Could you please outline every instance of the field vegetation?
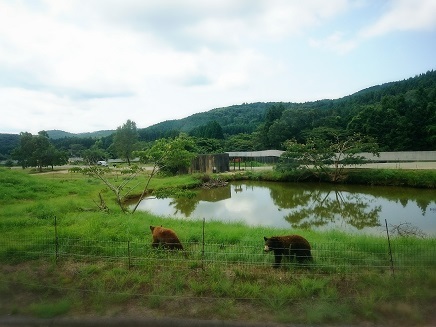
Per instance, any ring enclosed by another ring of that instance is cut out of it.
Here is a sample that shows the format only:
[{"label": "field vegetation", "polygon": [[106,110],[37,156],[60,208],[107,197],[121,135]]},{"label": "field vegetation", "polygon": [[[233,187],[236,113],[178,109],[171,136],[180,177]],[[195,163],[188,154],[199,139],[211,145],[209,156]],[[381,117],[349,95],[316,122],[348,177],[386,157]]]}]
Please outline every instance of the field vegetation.
[{"label": "field vegetation", "polygon": [[[314,264],[300,267],[288,262],[280,269],[272,269],[273,256],[262,253],[264,236],[288,234],[290,230],[261,227],[249,227],[241,223],[206,222],[155,216],[145,212],[123,213],[117,205],[115,197],[101,181],[79,173],[53,171],[35,174],[29,170],[0,169],[0,315],[23,315],[44,318],[63,316],[153,316],[268,322],[323,324],[365,324],[372,323],[397,326],[430,325],[435,324],[436,282],[436,240],[432,238],[398,237],[392,239],[393,267],[386,238],[363,235],[349,235],[339,232],[291,231],[304,235],[313,245]],[[374,177],[362,171],[352,181],[368,184],[378,182],[419,187],[434,187],[436,178],[432,172],[407,172],[373,171]],[[149,225],[162,225],[177,231],[188,254],[152,249]],[[150,183],[149,191],[195,189],[204,181],[205,175],[183,175],[174,177],[154,176]],[[220,175],[224,179],[247,179],[289,181],[294,179],[274,171],[258,173],[249,172]],[[146,182],[146,177],[139,177],[131,194],[139,194]],[[107,204],[107,210],[99,210],[100,193]],[[113,183],[121,182],[123,175],[114,173],[111,177]]]}]

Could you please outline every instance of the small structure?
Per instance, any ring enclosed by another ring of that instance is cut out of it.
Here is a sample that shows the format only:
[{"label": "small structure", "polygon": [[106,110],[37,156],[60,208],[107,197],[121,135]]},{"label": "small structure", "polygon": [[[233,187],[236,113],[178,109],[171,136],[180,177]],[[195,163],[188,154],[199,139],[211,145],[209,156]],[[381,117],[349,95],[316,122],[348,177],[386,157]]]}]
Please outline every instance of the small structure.
[{"label": "small structure", "polygon": [[[278,150],[266,150],[262,151],[258,151],[238,152],[228,152],[231,164],[233,166],[233,170],[239,170],[243,169],[243,170],[247,169],[247,162],[250,166],[251,163],[251,170],[253,167],[253,162],[257,162],[263,164],[272,165],[276,164],[279,160],[280,156],[284,153],[284,151]],[[243,167],[240,165],[243,164]]]},{"label": "small structure", "polygon": [[190,173],[216,173],[229,171],[229,153],[223,153],[221,154],[207,154],[199,155],[192,161],[190,169]]}]

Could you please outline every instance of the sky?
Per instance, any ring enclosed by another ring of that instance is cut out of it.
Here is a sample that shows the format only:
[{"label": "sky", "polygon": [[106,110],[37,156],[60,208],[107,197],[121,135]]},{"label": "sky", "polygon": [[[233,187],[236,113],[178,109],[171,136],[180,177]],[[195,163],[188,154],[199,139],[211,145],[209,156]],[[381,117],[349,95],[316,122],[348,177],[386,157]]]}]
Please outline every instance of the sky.
[{"label": "sky", "polygon": [[0,133],[37,132],[56,129],[74,133],[114,130],[130,119],[136,123],[137,128],[143,128],[168,120],[184,118],[196,113],[237,104],[259,102],[301,102],[340,98],[371,86],[405,79],[436,69],[436,0],[177,0],[0,0]]}]

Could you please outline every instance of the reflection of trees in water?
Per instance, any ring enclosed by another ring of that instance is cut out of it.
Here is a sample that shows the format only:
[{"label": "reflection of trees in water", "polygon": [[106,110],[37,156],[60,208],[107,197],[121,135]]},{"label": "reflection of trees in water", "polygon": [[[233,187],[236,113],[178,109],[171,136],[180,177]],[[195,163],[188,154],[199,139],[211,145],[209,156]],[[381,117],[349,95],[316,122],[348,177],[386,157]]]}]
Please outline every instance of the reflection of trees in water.
[{"label": "reflection of trees in water", "polygon": [[424,216],[426,212],[428,207],[432,202],[432,201],[424,199],[424,200],[417,199],[416,202],[417,206],[421,209],[422,213],[423,217]]},{"label": "reflection of trees in water", "polygon": [[182,214],[187,218],[193,213],[197,206],[200,201],[217,202],[230,198],[231,194],[230,185],[216,188],[198,190],[197,196],[191,198],[183,197],[173,198],[170,204],[175,210],[173,215]]},{"label": "reflection of trees in water", "polygon": [[292,227],[297,228],[302,228],[317,227],[340,221],[359,229],[366,227],[372,227],[379,226],[379,214],[381,210],[381,205],[371,208],[366,199],[364,200],[362,195],[339,191],[326,191],[316,190],[308,191],[302,190],[286,194],[287,200],[283,196],[283,192],[277,199],[275,191],[270,193],[273,198],[275,203],[280,206],[284,204],[286,208],[292,208],[293,212],[287,215],[285,219],[291,223]]},{"label": "reflection of trees in water", "polygon": [[[400,203],[405,207],[414,202],[422,210],[423,216],[434,204],[434,190],[429,191],[423,190],[416,192],[407,189],[380,187],[374,188],[358,186],[349,186],[345,185],[335,186],[322,184],[250,182],[234,182],[224,187],[198,190],[198,194],[193,198],[182,197],[171,200],[170,206],[174,211],[174,215],[183,215],[189,218],[197,208],[200,201],[211,202],[218,202],[230,198],[232,193],[239,195],[260,189],[268,189],[274,205],[270,205],[273,210],[287,209],[291,213],[284,217],[294,228],[304,228],[328,225],[334,223],[335,225],[352,226],[360,230],[366,227],[375,227],[379,226],[381,207],[378,203],[391,202]],[[209,210],[216,210],[214,206]]]},{"label": "reflection of trees in water", "polygon": [[276,187],[272,186],[270,190],[270,194],[274,204],[280,208],[285,209],[290,209],[294,208],[298,206],[304,206],[312,200],[314,191],[312,190],[294,188],[284,192],[283,187],[281,188],[277,186]]},{"label": "reflection of trees in water", "polygon": [[428,208],[434,201],[434,190],[426,190],[420,189],[419,192],[415,192],[409,188],[399,187],[387,187],[379,186],[375,188],[371,188],[370,194],[375,197],[379,197],[397,203],[401,203],[402,206],[405,207],[411,202],[415,202],[417,206],[421,209],[424,216]]},{"label": "reflection of trees in water", "polygon": [[179,197],[181,198],[174,198],[170,203],[170,207],[171,205],[174,209],[174,215],[182,214],[186,217],[189,217],[196,208],[199,202],[195,197],[193,198]]}]

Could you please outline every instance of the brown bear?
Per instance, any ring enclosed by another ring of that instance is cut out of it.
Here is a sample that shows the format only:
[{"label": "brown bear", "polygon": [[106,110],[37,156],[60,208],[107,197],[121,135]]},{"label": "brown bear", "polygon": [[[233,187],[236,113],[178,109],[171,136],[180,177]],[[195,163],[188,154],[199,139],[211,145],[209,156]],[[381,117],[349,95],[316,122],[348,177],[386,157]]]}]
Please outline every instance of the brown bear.
[{"label": "brown bear", "polygon": [[275,261],[273,265],[274,268],[278,268],[280,266],[283,256],[288,257],[290,261],[295,257],[298,263],[302,263],[313,260],[311,253],[311,247],[309,243],[306,239],[299,235],[287,235],[285,236],[274,236],[270,238],[264,237],[265,242],[264,251],[267,252],[274,251]]},{"label": "brown bear", "polygon": [[163,226],[150,226],[150,231],[151,229],[153,239],[152,246],[157,248],[160,245],[165,248],[171,249],[175,249],[184,250],[184,249],[179,239],[174,231],[170,229],[162,227]]}]

